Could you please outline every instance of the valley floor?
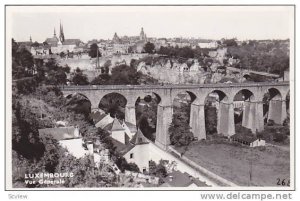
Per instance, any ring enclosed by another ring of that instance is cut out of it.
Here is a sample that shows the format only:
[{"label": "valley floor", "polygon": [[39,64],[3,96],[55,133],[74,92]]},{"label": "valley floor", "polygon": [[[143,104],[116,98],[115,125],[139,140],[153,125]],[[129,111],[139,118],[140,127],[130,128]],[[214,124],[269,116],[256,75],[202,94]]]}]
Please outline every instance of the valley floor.
[{"label": "valley floor", "polygon": [[[284,180],[283,184],[286,185],[290,179],[290,154],[289,150],[278,148],[280,147],[272,146],[260,147],[252,148],[229,142],[219,142],[201,141],[190,144],[184,155],[201,166],[218,175],[241,186],[262,186],[266,187],[271,186],[277,186],[278,178],[282,186],[282,180]],[[184,147],[176,147],[177,150],[182,153],[184,152]],[[251,182],[250,179],[250,171],[251,173]]]}]

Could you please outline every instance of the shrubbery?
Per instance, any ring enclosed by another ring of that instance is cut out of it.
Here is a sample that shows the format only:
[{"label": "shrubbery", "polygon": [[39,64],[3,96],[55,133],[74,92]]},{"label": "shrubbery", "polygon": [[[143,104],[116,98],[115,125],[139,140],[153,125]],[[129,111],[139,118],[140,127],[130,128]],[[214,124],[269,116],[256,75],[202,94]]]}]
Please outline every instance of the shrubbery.
[{"label": "shrubbery", "polygon": [[186,107],[180,107],[176,109],[178,111],[174,112],[172,122],[169,128],[170,138],[170,142],[172,145],[179,146],[185,146],[189,144],[193,139],[193,134],[190,130],[189,121],[189,108],[188,106]]}]

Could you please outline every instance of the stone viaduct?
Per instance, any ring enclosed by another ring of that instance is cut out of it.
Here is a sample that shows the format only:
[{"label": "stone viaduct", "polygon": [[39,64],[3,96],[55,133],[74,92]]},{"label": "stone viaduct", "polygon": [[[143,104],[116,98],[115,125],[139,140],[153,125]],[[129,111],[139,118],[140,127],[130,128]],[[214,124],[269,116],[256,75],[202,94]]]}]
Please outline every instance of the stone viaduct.
[{"label": "stone viaduct", "polygon": [[217,127],[218,133],[228,136],[235,134],[234,117],[234,110],[233,103],[235,95],[239,92],[243,94],[244,100],[244,108],[242,125],[252,130],[253,133],[264,130],[263,103],[264,94],[269,94],[269,105],[268,120],[272,120],[278,124],[282,124],[286,116],[286,99],[289,92],[289,82],[265,83],[242,83],[220,84],[182,85],[107,85],[71,86],[65,86],[60,88],[65,96],[75,93],[79,93],[87,97],[91,103],[91,109],[97,109],[102,98],[106,95],[112,93],[117,93],[122,95],[126,98],[127,102],[125,109],[125,120],[136,125],[135,104],[138,98],[142,98],[146,96],[155,94],[159,100],[157,112],[156,144],[165,149],[169,142],[168,128],[172,120],[173,109],[172,108],[174,98],[180,93],[186,92],[190,95],[192,99],[190,117],[190,126],[194,136],[199,139],[206,139],[205,118],[204,107],[206,99],[210,93],[217,93],[219,97],[219,106],[217,111],[218,115]]}]

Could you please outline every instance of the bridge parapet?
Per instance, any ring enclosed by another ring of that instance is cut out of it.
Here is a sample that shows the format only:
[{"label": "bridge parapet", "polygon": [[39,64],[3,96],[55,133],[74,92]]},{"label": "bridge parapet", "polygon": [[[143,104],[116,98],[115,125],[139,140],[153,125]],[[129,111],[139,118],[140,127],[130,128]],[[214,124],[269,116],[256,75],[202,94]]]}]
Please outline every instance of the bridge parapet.
[{"label": "bridge parapet", "polygon": [[186,89],[207,88],[236,88],[241,87],[239,88],[248,87],[261,87],[266,86],[264,87],[271,86],[289,86],[289,82],[285,81],[286,82],[270,82],[248,83],[233,83],[227,84],[223,83],[205,84],[191,84],[187,85],[185,84],[171,85],[165,84],[167,85],[93,85],[71,86],[62,86],[61,89],[62,90],[76,91],[77,90],[128,90],[149,89]]}]

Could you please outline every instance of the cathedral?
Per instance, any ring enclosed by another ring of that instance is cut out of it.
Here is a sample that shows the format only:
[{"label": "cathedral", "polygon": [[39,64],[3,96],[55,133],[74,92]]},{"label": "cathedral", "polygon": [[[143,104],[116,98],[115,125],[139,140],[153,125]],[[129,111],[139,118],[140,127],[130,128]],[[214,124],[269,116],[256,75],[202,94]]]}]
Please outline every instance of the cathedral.
[{"label": "cathedral", "polygon": [[64,33],[63,26],[60,22],[59,37],[56,36],[56,31],[54,27],[54,32],[53,37],[49,38],[46,39],[44,43],[50,46],[51,47],[51,51],[52,53],[69,52],[74,52],[76,48],[84,44],[83,43],[80,39],[66,39]]}]

